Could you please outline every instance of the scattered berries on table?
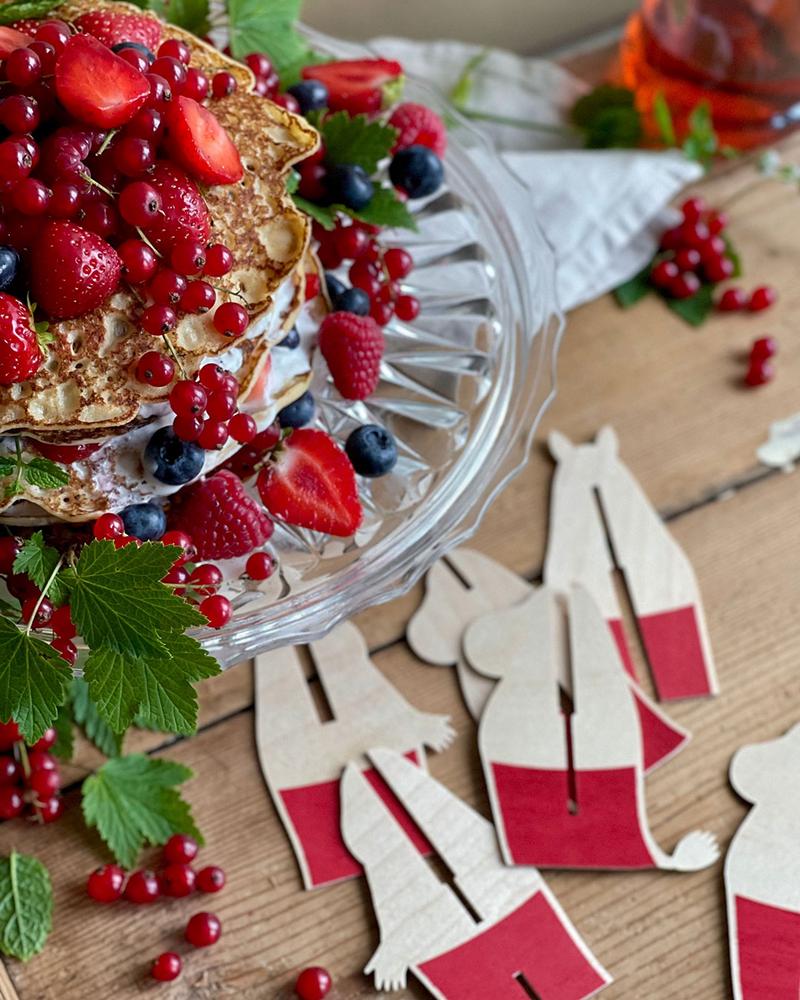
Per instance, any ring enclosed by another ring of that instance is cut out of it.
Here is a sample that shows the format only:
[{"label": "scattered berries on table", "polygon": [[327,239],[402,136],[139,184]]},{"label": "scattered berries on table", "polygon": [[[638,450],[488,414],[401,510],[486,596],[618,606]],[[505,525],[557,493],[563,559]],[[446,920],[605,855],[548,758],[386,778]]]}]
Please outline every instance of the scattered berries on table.
[{"label": "scattered berries on table", "polygon": [[124,899],[136,904],[147,904],[154,903],[161,895],[160,887],[158,879],[154,872],[145,870],[138,870],[130,874],[124,890]]},{"label": "scattered berries on table", "polygon": [[182,961],[179,955],[174,952],[166,952],[159,955],[153,962],[151,969],[151,976],[158,981],[163,982],[173,981],[180,976],[182,969]]},{"label": "scattered berries on table", "polygon": [[221,922],[214,914],[207,912],[200,912],[191,917],[185,929],[185,938],[192,945],[199,948],[211,946],[217,942],[221,935]]},{"label": "scattered berries on table", "polygon": [[332,986],[332,978],[326,969],[317,966],[307,968],[301,971],[295,983],[294,991],[301,1000],[323,1000],[328,994]]},{"label": "scattered berries on table", "polygon": [[91,873],[87,883],[87,893],[95,902],[108,903],[121,899],[125,883],[125,872],[121,867],[115,864],[107,864]]},{"label": "scattered berries on table", "polygon": [[199,848],[197,841],[193,837],[183,834],[174,834],[167,841],[163,849],[163,855],[165,860],[171,864],[189,864],[198,856]]},{"label": "scattered berries on table", "polygon": [[219,892],[225,886],[226,878],[223,869],[217,866],[212,866],[203,867],[197,874],[196,883],[196,887],[198,891],[209,894]]}]

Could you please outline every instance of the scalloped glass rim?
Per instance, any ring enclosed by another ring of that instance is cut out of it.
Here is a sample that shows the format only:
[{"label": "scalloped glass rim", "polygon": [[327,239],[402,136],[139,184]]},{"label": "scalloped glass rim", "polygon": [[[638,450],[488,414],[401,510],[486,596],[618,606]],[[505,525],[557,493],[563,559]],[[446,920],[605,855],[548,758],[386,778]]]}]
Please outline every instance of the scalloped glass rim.
[{"label": "scalloped glass rim", "polygon": [[[408,78],[405,98],[430,105],[446,118],[449,125],[449,145],[446,161],[448,194],[431,198],[433,210],[450,211],[462,207],[478,225],[487,268],[497,276],[496,322],[500,327],[491,388],[469,416],[474,420],[458,457],[401,522],[385,535],[360,547],[347,564],[329,575],[321,572],[318,581],[303,579],[303,587],[295,592],[285,582],[270,581],[273,597],[247,591],[235,601],[232,621],[220,631],[202,630],[193,633],[224,667],[278,646],[314,641],[340,622],[370,607],[404,595],[438,557],[473,536],[493,499],[526,464],[538,422],[555,393],[555,363],[564,323],[556,302],[553,254],[536,223],[530,191],[500,160],[489,141],[451,107],[441,93],[425,83]],[[304,28],[313,48],[344,59],[372,53],[366,47],[339,42]],[[532,204],[530,213],[508,211],[509,204],[524,204],[526,199]],[[482,165],[491,165],[493,184],[488,186]]]}]

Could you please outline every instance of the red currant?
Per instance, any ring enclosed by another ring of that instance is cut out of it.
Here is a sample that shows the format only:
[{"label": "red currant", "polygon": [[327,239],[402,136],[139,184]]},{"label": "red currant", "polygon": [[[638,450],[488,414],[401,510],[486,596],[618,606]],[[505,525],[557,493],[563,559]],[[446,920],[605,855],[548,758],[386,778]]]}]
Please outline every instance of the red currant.
[{"label": "red currant", "polygon": [[0,786],[5,785],[14,785],[18,784],[22,776],[22,770],[18,762],[12,756],[0,756]]},{"label": "red currant", "polygon": [[199,384],[191,380],[184,379],[177,382],[172,389],[169,396],[169,402],[173,412],[179,415],[199,415],[205,411],[208,400],[208,395],[205,389]]},{"label": "red currant", "polygon": [[[195,947],[207,947],[217,943],[221,934],[221,924],[219,920],[214,914],[206,912],[200,912],[191,917],[185,929],[186,940]],[[217,598],[211,598],[207,600],[214,600]]]},{"label": "red currant", "polygon": [[686,221],[680,225],[681,235],[681,245],[701,249],[703,244],[709,239],[710,234],[707,226],[703,222],[697,221]]},{"label": "red currant", "polygon": [[772,337],[766,336],[755,340],[751,347],[750,356],[751,362],[754,360],[763,360],[771,358],[777,354],[778,348],[777,341]]},{"label": "red currant", "polygon": [[179,955],[174,952],[166,952],[159,955],[153,962],[151,969],[151,975],[156,981],[165,982],[173,981],[178,978],[182,970],[182,961]]},{"label": "red currant", "polygon": [[150,59],[140,50],[127,47],[119,51],[118,55],[141,73],[146,75],[148,73],[151,63]]},{"label": "red currant", "polygon": [[230,418],[236,410],[237,404],[236,396],[221,391],[217,391],[209,394],[206,411],[209,417],[215,420],[226,420]]},{"label": "red currant", "polygon": [[155,273],[158,266],[158,258],[155,252],[144,241],[137,239],[127,239],[116,248],[122,262],[124,278],[131,284],[140,284],[150,279]]},{"label": "red currant", "polygon": [[29,752],[28,759],[29,765],[31,772],[39,770],[58,770],[58,765],[54,756],[46,751],[33,750]]},{"label": "red currant", "polygon": [[331,988],[332,982],[330,974],[323,967],[310,967],[303,970],[299,975],[295,984],[295,993],[302,1000],[324,1000]]},{"label": "red currant", "polygon": [[15,49],[8,54],[5,59],[5,71],[6,79],[16,87],[25,88],[39,80],[42,74],[42,61],[35,51],[28,47]]},{"label": "red currant", "polygon": [[370,315],[379,325],[384,326],[390,322],[394,312],[394,306],[389,302],[385,302],[378,299],[372,301],[370,309]]},{"label": "red currant", "polygon": [[665,251],[676,250],[681,247],[683,241],[682,236],[682,231],[680,226],[676,226],[664,232],[661,237],[659,245],[660,249]]},{"label": "red currant", "polygon": [[197,873],[196,884],[196,888],[200,891],[206,893],[214,893],[220,891],[224,886],[226,880],[224,870],[217,866],[206,866]]},{"label": "red currant", "polygon": [[337,253],[342,260],[355,260],[364,252],[369,242],[369,238],[365,232],[353,225],[336,229],[334,240]]},{"label": "red currant", "polygon": [[217,294],[214,288],[205,281],[193,281],[188,283],[187,288],[180,300],[180,309],[191,314],[204,314],[210,311],[216,304]]},{"label": "red currant", "polygon": [[34,751],[46,751],[51,749],[56,744],[58,737],[56,729],[52,727],[48,727],[37,742],[30,748]]},{"label": "red currant", "polygon": [[20,141],[8,139],[0,143],[0,181],[16,182],[28,176],[33,168],[33,158],[26,144]]},{"label": "red currant", "polygon": [[63,813],[64,809],[64,803],[60,796],[54,795],[39,801],[30,807],[30,817],[42,824],[48,824],[57,821]]},{"label": "red currant", "polygon": [[122,191],[119,197],[119,211],[122,216],[130,225],[138,227],[146,227],[151,224],[157,219],[162,206],[160,194],[153,186],[144,181],[134,181],[126,186]]},{"label": "red currant", "polygon": [[321,201],[326,195],[326,190],[323,182],[327,172],[324,164],[304,162],[298,166],[299,181],[297,190],[300,196],[312,202]]},{"label": "red currant", "polygon": [[[174,565],[181,565],[186,562],[192,560],[196,554],[196,550],[191,536],[185,532],[180,530],[170,530],[164,534],[161,539],[162,544],[177,546],[183,550],[183,554]],[[182,837],[185,835],[173,835],[171,840],[175,837]],[[193,856],[187,860],[192,860]]]},{"label": "red currant", "polygon": [[136,377],[139,382],[157,387],[164,387],[172,381],[175,373],[175,365],[172,359],[157,351],[149,351],[140,357],[136,367]]},{"label": "red currant", "polygon": [[125,135],[151,141],[159,140],[164,131],[164,122],[162,113],[157,108],[142,108],[125,127]]},{"label": "red currant", "polygon": [[413,268],[413,259],[409,253],[405,250],[400,248],[393,248],[386,251],[383,258],[385,267],[389,276],[393,279],[401,279],[407,277]]},{"label": "red currant", "polygon": [[699,197],[692,197],[683,202],[681,206],[681,210],[684,220],[691,222],[698,222],[706,210],[706,205],[703,199]]},{"label": "red currant", "polygon": [[242,306],[233,302],[225,302],[218,307],[214,314],[214,326],[223,335],[232,338],[241,336],[249,324],[249,316],[247,310]]},{"label": "red currant", "polygon": [[17,788],[12,786],[5,785],[0,787],[0,820],[7,820],[15,818],[21,815],[24,807],[24,800],[21,794]]},{"label": "red currant", "polygon": [[119,230],[119,217],[113,205],[97,200],[92,200],[82,206],[81,224],[84,228],[95,233],[105,239],[108,239]]},{"label": "red currant", "polygon": [[43,801],[48,798],[55,795],[60,789],[60,777],[57,771],[53,770],[41,770],[32,773],[27,783],[28,787],[35,794],[37,801]]},{"label": "red currant", "polygon": [[771,381],[774,377],[775,372],[772,363],[767,359],[756,358],[751,360],[749,367],[744,380],[747,387],[758,387]]},{"label": "red currant", "polygon": [[230,619],[232,615],[232,608],[229,600],[223,595],[216,594],[205,598],[199,605],[199,611],[208,619],[208,623],[211,628],[219,629],[225,625]]},{"label": "red currant", "polygon": [[150,86],[150,95],[147,104],[148,107],[162,109],[172,101],[173,95],[171,87],[167,80],[155,73],[147,72],[146,77]]},{"label": "red currant", "polygon": [[729,222],[729,218],[725,212],[716,210],[708,213],[706,217],[706,223],[712,235],[718,235],[726,229]]},{"label": "red currant", "polygon": [[200,383],[206,388],[210,390],[217,390],[222,388],[227,372],[217,364],[209,363],[201,367],[198,376]]},{"label": "red currant", "polygon": [[273,66],[268,56],[263,53],[255,52],[248,55],[245,60],[246,64],[252,71],[256,78],[266,78],[273,72]]},{"label": "red currant", "polygon": [[[75,665],[77,658],[77,648],[73,642],[67,639],[59,637],[50,642],[50,646],[71,666]],[[120,539],[114,539],[115,545]]]},{"label": "red currant", "polygon": [[735,270],[735,266],[732,260],[726,256],[705,257],[703,267],[705,276],[708,281],[712,283],[717,283],[726,280],[732,276]]},{"label": "red currant", "polygon": [[0,103],[0,122],[11,133],[32,133],[39,127],[41,116],[38,103],[32,98],[22,94],[12,94]]},{"label": "red currant", "polygon": [[185,65],[178,60],[168,56],[157,58],[150,68],[151,74],[163,78],[167,83],[173,93],[180,93],[181,90],[187,79],[187,70]]},{"label": "red currant", "polygon": [[363,290],[371,298],[375,297],[380,290],[380,283],[375,265],[366,260],[364,257],[360,257],[351,266],[348,272],[349,279],[352,285]]},{"label": "red currant", "polygon": [[125,533],[124,522],[120,516],[112,513],[104,513],[93,523],[93,534],[95,539],[102,540],[109,540],[118,537],[122,537]]},{"label": "red currant", "polygon": [[171,265],[177,273],[187,276],[196,276],[202,272],[206,264],[206,253],[205,244],[195,239],[181,239],[174,243],[171,254]]},{"label": "red currant", "polygon": [[246,444],[252,441],[258,432],[256,421],[251,415],[244,413],[236,413],[231,418],[228,425],[230,436],[235,440],[241,444]]},{"label": "red currant", "polygon": [[32,621],[32,627],[36,629],[43,628],[49,622],[53,612],[53,604],[46,598],[40,600],[36,598],[31,597],[23,602],[21,611],[22,621],[27,624]]},{"label": "red currant", "polygon": [[50,627],[57,636],[61,638],[68,639],[74,638],[77,633],[76,627],[71,617],[71,608],[66,604],[58,608],[54,611],[50,621]]},{"label": "red currant", "polygon": [[12,749],[14,745],[22,739],[20,731],[15,721],[9,721],[4,723],[0,723],[0,750],[6,751]]},{"label": "red currant", "polygon": [[164,895],[175,898],[181,898],[189,895],[195,890],[196,875],[193,869],[187,864],[171,864],[164,869],[160,876],[161,888]]},{"label": "red currant", "polygon": [[700,280],[694,272],[683,272],[671,282],[668,291],[673,298],[680,299],[688,298],[697,293],[701,286]]},{"label": "red currant", "polygon": [[223,71],[215,74],[212,79],[212,94],[215,99],[220,99],[234,93],[237,88],[237,83],[236,78],[229,72]]},{"label": "red currant", "polygon": [[150,281],[147,290],[149,294],[157,304],[174,306],[179,304],[188,286],[188,282],[185,277],[168,268],[161,268]]},{"label": "red currant", "polygon": [[126,135],[119,138],[113,149],[113,160],[115,168],[123,175],[134,178],[143,176],[154,164],[156,159],[154,146],[146,139],[130,135]]},{"label": "red currant", "polygon": [[212,563],[206,563],[196,566],[190,575],[189,580],[197,592],[202,596],[212,596],[223,580],[223,575],[219,567]]},{"label": "red currant", "polygon": [[420,305],[419,301],[416,297],[409,295],[400,295],[395,302],[395,313],[398,319],[405,322],[410,322],[416,319],[420,311]]},{"label": "red currant", "polygon": [[126,899],[136,904],[145,904],[154,902],[160,895],[160,889],[158,879],[152,871],[139,870],[132,873],[129,877],[124,893]]},{"label": "red currant", "polygon": [[0,537],[0,574],[6,576],[13,572],[13,565],[22,547],[22,542],[13,536],[8,535]]},{"label": "red currant", "polygon": [[229,435],[227,426],[223,421],[206,420],[200,433],[197,440],[199,445],[207,451],[222,449],[227,442]]},{"label": "red currant", "polygon": [[698,249],[686,247],[678,250],[675,255],[674,262],[678,271],[690,271],[695,269],[701,264],[701,254]]},{"label": "red currant", "polygon": [[725,290],[717,302],[717,309],[721,311],[736,311],[744,309],[747,305],[748,299],[744,290],[738,287],[732,287]]},{"label": "red currant", "polygon": [[256,552],[251,555],[246,562],[245,571],[247,576],[251,579],[257,581],[262,581],[267,579],[272,576],[275,566],[273,557],[267,552]]},{"label": "red currant", "polygon": [[206,262],[204,270],[205,274],[212,277],[220,277],[229,273],[233,266],[234,261],[233,254],[225,245],[217,243],[208,247],[206,251]]},{"label": "red currant", "polygon": [[40,39],[37,34],[37,38],[29,45],[30,50],[37,55],[40,61],[42,76],[48,76],[52,75],[54,70],[57,56],[56,50],[54,46]]},{"label": "red currant", "polygon": [[164,845],[163,852],[164,860],[170,864],[177,865],[185,865],[191,863],[197,856],[199,849],[197,841],[191,836],[179,833],[171,836]]},{"label": "red currant", "polygon": [[53,19],[40,24],[36,32],[36,40],[45,42],[53,46],[57,53],[65,47],[71,36],[72,32],[68,25],[62,20]]},{"label": "red currant", "polygon": [[160,46],[157,51],[158,58],[168,57],[177,60],[186,66],[190,64],[192,56],[191,50],[187,44],[181,40],[177,39],[166,39]]},{"label": "red currant", "polygon": [[188,67],[186,79],[181,88],[181,94],[202,104],[207,98],[210,92],[211,84],[207,75],[202,71],[193,67]]},{"label": "red currant", "polygon": [[177,325],[177,316],[174,310],[168,306],[158,305],[153,305],[146,308],[142,313],[140,320],[142,328],[148,333],[154,336],[164,336],[174,331]]},{"label": "red currant", "polygon": [[67,219],[72,218],[77,214],[80,204],[80,193],[77,186],[65,181],[56,181],[53,185],[52,194],[48,208],[50,216],[57,219]]},{"label": "red currant", "polygon": [[188,414],[182,414],[176,416],[172,426],[173,430],[177,437],[184,441],[190,442],[197,441],[203,428],[203,421],[201,417]]},{"label": "red currant", "polygon": [[748,309],[751,311],[762,311],[773,305],[777,298],[777,291],[771,286],[758,286],[751,294],[748,303]]},{"label": "red currant", "polygon": [[317,297],[320,293],[320,278],[318,274],[314,273],[308,273],[305,277],[305,301],[309,301]]}]

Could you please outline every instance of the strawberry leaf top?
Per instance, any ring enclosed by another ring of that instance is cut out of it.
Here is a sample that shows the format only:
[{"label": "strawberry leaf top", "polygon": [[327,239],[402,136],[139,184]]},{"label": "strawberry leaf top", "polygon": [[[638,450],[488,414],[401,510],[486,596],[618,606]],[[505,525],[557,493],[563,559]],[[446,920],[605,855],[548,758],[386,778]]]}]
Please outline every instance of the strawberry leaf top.
[{"label": "strawberry leaf top", "polygon": [[195,824],[190,808],[175,787],[192,777],[192,772],[180,764],[139,754],[110,759],[99,770],[84,781],[82,789],[84,817],[87,825],[96,828],[118,862],[126,868],[134,868],[139,853],[145,843],[163,845],[175,832],[191,835],[202,845],[203,839]]},{"label": "strawberry leaf top", "polygon": [[35,858],[12,851],[8,857],[0,859],[0,950],[6,955],[25,961],[41,951],[51,930],[53,902],[52,887],[47,869]]},{"label": "strawberry leaf top", "polygon": [[388,156],[397,139],[398,133],[395,128],[376,120],[372,121],[363,113],[352,117],[344,110],[322,118],[318,115],[314,117],[313,123],[321,131],[327,161],[333,164],[354,164],[360,166],[369,174],[374,174],[381,160]]},{"label": "strawberry leaf top", "polygon": [[60,707],[66,699],[68,686],[71,676],[59,654],[45,642],[22,630],[6,618],[0,618],[0,719],[15,719],[27,744],[35,743],[56,718]]}]

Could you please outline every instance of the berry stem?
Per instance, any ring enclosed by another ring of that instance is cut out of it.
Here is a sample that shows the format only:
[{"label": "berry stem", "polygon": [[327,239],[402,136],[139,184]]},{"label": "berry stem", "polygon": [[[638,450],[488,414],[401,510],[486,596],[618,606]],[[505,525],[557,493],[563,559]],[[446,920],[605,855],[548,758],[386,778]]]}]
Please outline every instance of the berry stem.
[{"label": "berry stem", "polygon": [[94,178],[87,171],[79,175],[85,182],[92,186],[96,187],[112,198],[116,197],[115,192],[114,192],[106,187]]},{"label": "berry stem", "polygon": [[64,555],[60,555],[59,559],[44,586],[31,614],[25,630],[25,635],[30,635],[33,625],[42,603],[47,595],[48,591],[64,563]]},{"label": "berry stem", "polygon": [[136,230],[139,237],[158,257],[163,259],[163,256],[156,248],[141,228],[137,226]]},{"label": "berry stem", "polygon": [[499,115],[465,107],[457,109],[465,117],[472,120],[489,122],[506,126],[557,135],[567,138],[574,139],[581,134],[577,130],[565,125],[557,125],[525,120],[509,116]]},{"label": "berry stem", "polygon": [[106,136],[95,155],[99,157],[107,150],[113,140],[117,135],[121,129],[112,129]]},{"label": "berry stem", "polygon": [[162,339],[170,356],[175,363],[183,379],[188,380],[189,377],[183,365],[181,360],[166,334],[162,334]]},{"label": "berry stem", "polygon": [[26,780],[30,777],[31,771],[27,748],[24,741],[18,741],[14,745],[21,764],[24,776]]}]

